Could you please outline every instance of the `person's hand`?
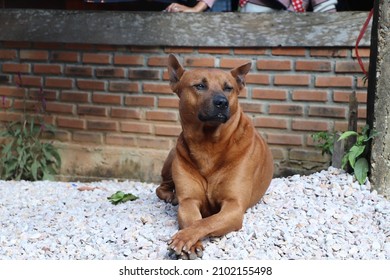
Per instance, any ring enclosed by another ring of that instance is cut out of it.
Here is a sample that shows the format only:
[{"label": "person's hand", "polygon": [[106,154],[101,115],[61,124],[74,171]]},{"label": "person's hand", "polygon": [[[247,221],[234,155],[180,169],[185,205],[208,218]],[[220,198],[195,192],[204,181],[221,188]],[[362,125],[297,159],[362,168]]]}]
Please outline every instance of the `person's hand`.
[{"label": "person's hand", "polygon": [[172,3],[167,7],[165,11],[170,12],[197,12],[191,7],[190,7],[176,3]]},{"label": "person's hand", "polygon": [[176,3],[173,3],[168,6],[165,10],[167,12],[201,12],[205,11],[208,7],[207,4],[201,1],[199,1],[194,7],[190,7]]}]

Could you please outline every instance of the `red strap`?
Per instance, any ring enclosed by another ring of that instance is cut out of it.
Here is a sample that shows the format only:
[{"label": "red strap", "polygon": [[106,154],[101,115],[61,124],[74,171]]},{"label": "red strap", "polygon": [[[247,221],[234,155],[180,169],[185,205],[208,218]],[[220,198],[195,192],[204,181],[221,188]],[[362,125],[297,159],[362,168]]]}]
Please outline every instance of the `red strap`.
[{"label": "red strap", "polygon": [[247,4],[248,0],[239,0],[239,7],[242,7]]},{"label": "red strap", "polygon": [[303,6],[303,0],[292,0],[292,4],[295,11],[298,12],[305,12],[305,10]]}]

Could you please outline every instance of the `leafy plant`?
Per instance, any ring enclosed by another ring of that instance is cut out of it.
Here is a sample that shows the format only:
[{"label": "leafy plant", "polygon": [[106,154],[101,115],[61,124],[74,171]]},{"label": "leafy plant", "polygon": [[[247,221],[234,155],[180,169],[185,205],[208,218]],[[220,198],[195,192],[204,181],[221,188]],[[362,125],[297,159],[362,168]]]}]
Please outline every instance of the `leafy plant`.
[{"label": "leafy plant", "polygon": [[140,198],[130,193],[125,193],[121,191],[117,191],[116,193],[107,198],[112,204],[116,205],[120,203],[124,203],[128,201],[133,201]]},{"label": "leafy plant", "polygon": [[331,155],[333,154],[334,140],[334,134],[332,134],[326,131],[319,131],[321,132],[317,132],[311,135],[314,142],[319,144],[316,145],[316,148],[320,148],[322,152],[322,155],[327,154]]},{"label": "leafy plant", "polygon": [[342,162],[342,168],[346,168],[345,167],[348,163],[354,171],[354,175],[360,184],[364,183],[367,177],[369,170],[369,166],[368,162],[366,158],[367,149],[366,149],[369,144],[369,141],[378,134],[375,130],[370,130],[368,125],[364,125],[360,134],[354,131],[347,131],[342,134],[341,135],[338,140],[339,141],[353,136],[356,137],[356,141],[354,145],[349,149],[343,157]]},{"label": "leafy plant", "polygon": [[[36,108],[37,116],[32,116],[26,113],[26,93],[24,96],[24,100],[23,112],[21,120],[5,124],[5,130],[0,132],[0,137],[5,137],[5,143],[1,145],[0,172],[0,178],[7,180],[13,179],[18,180],[53,180],[55,175],[59,170],[61,166],[61,158],[56,148],[51,143],[40,141],[44,133],[54,133],[54,127],[45,123],[42,114],[45,113],[46,103],[41,87],[39,94],[40,100],[37,104]],[[21,76],[19,74],[19,80],[18,87],[22,86]],[[5,99],[3,96],[3,108],[5,108]]]}]

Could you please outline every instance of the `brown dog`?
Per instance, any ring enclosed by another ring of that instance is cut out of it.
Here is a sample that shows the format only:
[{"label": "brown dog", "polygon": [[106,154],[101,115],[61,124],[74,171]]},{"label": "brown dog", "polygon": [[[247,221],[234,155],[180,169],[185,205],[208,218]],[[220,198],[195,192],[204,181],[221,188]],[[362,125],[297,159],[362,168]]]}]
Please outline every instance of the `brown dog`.
[{"label": "brown dog", "polygon": [[259,201],[268,187],[273,176],[273,161],[271,153],[266,143],[255,130],[251,121],[243,112],[238,103],[238,96],[245,86],[245,77],[251,67],[250,63],[243,65],[228,72],[215,69],[197,69],[188,71],[184,70],[174,55],[169,55],[168,70],[171,88],[179,96],[179,111],[183,130],[177,141],[176,147],[169,153],[162,170],[162,182],[156,191],[157,196],[161,199],[174,204],[178,203],[178,218],[180,230],[173,236],[169,243],[170,250],[175,252],[179,257],[192,259],[202,255],[203,247],[200,240],[207,236],[220,236],[241,228],[245,211]]}]

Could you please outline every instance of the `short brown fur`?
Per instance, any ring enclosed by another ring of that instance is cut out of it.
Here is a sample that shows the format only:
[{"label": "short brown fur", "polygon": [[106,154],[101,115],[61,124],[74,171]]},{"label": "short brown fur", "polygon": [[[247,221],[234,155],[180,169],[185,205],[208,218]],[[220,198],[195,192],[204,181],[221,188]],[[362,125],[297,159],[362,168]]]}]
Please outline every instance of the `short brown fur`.
[{"label": "short brown fur", "polygon": [[179,111],[183,130],[178,139],[176,147],[169,153],[162,170],[162,184],[157,188],[156,193],[160,199],[179,205],[178,210],[178,220],[180,229],[172,238],[169,243],[169,248],[178,255],[185,258],[194,258],[202,255],[203,247],[201,241],[205,236],[220,236],[241,228],[245,211],[257,203],[265,193],[273,177],[273,161],[271,153],[265,141],[256,131],[251,121],[243,112],[238,102],[238,96],[245,86],[245,75],[249,72],[251,65],[247,63],[228,72],[215,69],[198,69],[185,71],[174,55],[169,55],[168,66],[171,88],[179,97]]}]

